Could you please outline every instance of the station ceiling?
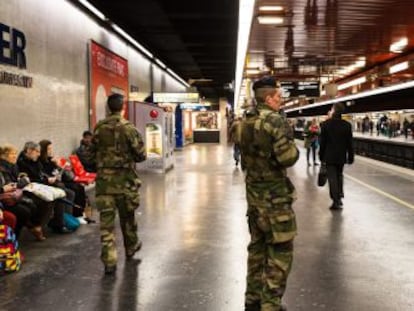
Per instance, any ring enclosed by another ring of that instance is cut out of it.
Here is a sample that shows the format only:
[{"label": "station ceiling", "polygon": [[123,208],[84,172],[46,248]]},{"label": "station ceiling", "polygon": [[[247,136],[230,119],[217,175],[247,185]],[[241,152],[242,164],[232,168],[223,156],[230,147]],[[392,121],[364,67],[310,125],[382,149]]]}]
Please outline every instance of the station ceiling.
[{"label": "station ceiling", "polygon": [[[248,66],[256,67],[265,65],[273,71],[275,75],[285,79],[318,78],[322,76],[327,76],[331,79],[337,80],[387,61],[401,54],[390,52],[390,45],[404,38],[408,38],[408,43],[400,53],[406,53],[414,50],[414,0],[408,0],[276,0],[257,0],[256,4],[248,50]],[[284,21],[279,25],[267,25],[259,24],[257,15],[265,15],[280,16]],[[262,12],[259,8],[266,5],[278,5],[284,7],[282,12]],[[354,65],[352,70],[345,70]]]},{"label": "station ceiling", "polygon": [[117,24],[170,68],[192,85],[197,87],[204,97],[215,97],[229,95],[224,86],[234,80],[236,58],[238,11],[238,0],[213,0],[205,1],[183,0],[174,1],[170,0],[131,0],[115,1],[89,0],[93,5],[101,11],[112,21]]},{"label": "station ceiling", "polygon": [[[248,47],[246,69],[251,67],[268,71],[250,75],[245,72],[245,77],[257,78],[270,72],[281,80],[290,80],[317,79],[324,76],[337,81],[371,68],[414,50],[414,0],[256,0],[254,15]],[[239,0],[211,0],[207,1],[189,0],[130,0],[116,1],[90,0],[90,2],[142,44],[169,67],[191,84],[198,87],[203,96],[212,97],[230,95],[224,88],[225,84],[233,81],[235,75]],[[276,5],[284,7],[282,12],[265,12],[283,17],[283,23],[279,25],[264,25],[258,23],[258,15],[263,15],[259,8],[265,5]],[[402,38],[408,38],[408,43],[400,53],[391,52],[389,46]],[[409,69],[404,74],[414,76],[413,70]]]}]

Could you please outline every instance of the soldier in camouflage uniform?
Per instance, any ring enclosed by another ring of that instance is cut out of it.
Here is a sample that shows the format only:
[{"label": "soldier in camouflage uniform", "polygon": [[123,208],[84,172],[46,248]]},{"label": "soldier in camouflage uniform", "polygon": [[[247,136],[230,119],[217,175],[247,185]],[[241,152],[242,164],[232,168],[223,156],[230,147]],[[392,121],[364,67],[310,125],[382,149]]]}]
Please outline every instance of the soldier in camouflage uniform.
[{"label": "soldier in camouflage uniform", "polygon": [[107,104],[111,114],[96,125],[92,144],[95,157],[97,170],[96,189],[96,201],[97,207],[100,212],[101,239],[102,245],[101,259],[105,266],[105,274],[112,274],[116,271],[117,255],[115,240],[114,222],[117,208],[119,215],[127,259],[131,258],[140,248],[142,244],[137,235],[137,224],[135,216],[135,210],[139,205],[139,189],[141,184],[135,168],[135,163],[146,160],[146,154],[143,141],[141,136],[135,127],[121,116],[123,105],[123,96],[114,94],[108,97]]},{"label": "soldier in camouflage uniform", "polygon": [[298,150],[294,142],[292,132],[287,122],[278,112],[281,101],[281,89],[277,88],[274,79],[268,78],[257,81],[253,86],[257,103],[256,111],[247,112],[247,118],[243,121],[241,141],[242,165],[246,170],[246,190],[248,205],[247,215],[251,240],[248,246],[248,262],[247,285],[245,297],[245,311],[273,311],[286,310],[280,303],[285,290],[288,275],[290,271],[293,257],[293,240],[296,234],[296,227],[295,214],[291,206],[295,198],[295,190],[287,175],[286,168],[295,164],[299,156]]}]

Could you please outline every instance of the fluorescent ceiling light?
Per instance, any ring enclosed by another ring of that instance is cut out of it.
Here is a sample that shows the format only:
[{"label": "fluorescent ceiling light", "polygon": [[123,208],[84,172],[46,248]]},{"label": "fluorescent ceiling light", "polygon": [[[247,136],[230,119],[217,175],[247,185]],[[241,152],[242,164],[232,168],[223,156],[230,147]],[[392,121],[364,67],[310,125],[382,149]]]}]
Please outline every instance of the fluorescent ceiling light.
[{"label": "fluorescent ceiling light", "polygon": [[366,63],[366,59],[364,58],[365,57],[361,58],[355,62],[354,66],[357,67],[365,67]]},{"label": "fluorescent ceiling light", "polygon": [[173,71],[171,69],[167,68],[166,71],[173,77],[184,85],[184,86],[189,87],[191,86],[184,80],[180,77]]},{"label": "fluorescent ceiling light", "polygon": [[312,104],[307,106],[289,109],[290,110],[286,110],[287,113],[299,110],[308,109],[326,105],[334,104],[336,103],[350,101],[355,99],[364,98],[372,96],[396,91],[410,88],[414,88],[414,81],[411,81],[399,84],[367,91],[356,94],[341,97],[330,100],[320,102]]},{"label": "fluorescent ceiling light", "polygon": [[366,82],[366,77],[364,76],[359,78],[358,78],[342,84],[338,85],[337,89],[340,90],[342,90],[348,88],[352,86],[358,85]]},{"label": "fluorescent ceiling light", "polygon": [[161,61],[159,59],[155,58],[155,61],[161,68],[166,69],[167,66]]},{"label": "fluorescent ceiling light", "polygon": [[259,24],[272,25],[276,25],[283,24],[284,20],[282,17],[272,16],[259,16],[257,17]]},{"label": "fluorescent ceiling light", "polygon": [[131,43],[142,52],[148,56],[149,58],[153,58],[153,54],[146,49],[133,38],[121,28],[117,25],[116,24],[112,24],[112,28],[119,34]]},{"label": "fluorescent ceiling light", "polygon": [[96,16],[102,20],[104,20],[105,22],[106,18],[105,15],[96,8],[90,3],[86,0],[79,0],[79,2]]},{"label": "fluorescent ceiling light", "polygon": [[408,69],[409,67],[409,62],[407,61],[391,66],[389,69],[389,73],[391,74]]},{"label": "fluorescent ceiling light", "polygon": [[246,74],[251,74],[251,75],[255,74],[259,74],[260,72],[260,70],[256,69],[246,69]]},{"label": "fluorescent ceiling light", "polygon": [[244,67],[246,56],[247,49],[253,15],[254,10],[255,0],[240,0],[239,5],[238,35],[237,48],[237,60],[236,64],[235,85],[235,92],[234,103],[238,103],[240,99],[239,97],[243,74]]},{"label": "fluorescent ceiling light", "polygon": [[403,50],[408,44],[408,38],[405,37],[390,45],[390,51],[396,53],[401,53]]},{"label": "fluorescent ceiling light", "polygon": [[282,11],[285,9],[281,6],[260,6],[259,9],[259,11]]}]

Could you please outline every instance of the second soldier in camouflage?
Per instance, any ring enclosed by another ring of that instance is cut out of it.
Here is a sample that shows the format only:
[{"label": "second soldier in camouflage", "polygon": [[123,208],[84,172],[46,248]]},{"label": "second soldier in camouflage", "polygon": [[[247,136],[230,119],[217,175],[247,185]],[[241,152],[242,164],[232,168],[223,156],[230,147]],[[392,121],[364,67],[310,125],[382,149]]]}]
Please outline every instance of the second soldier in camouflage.
[{"label": "second soldier in camouflage", "polygon": [[242,125],[241,147],[242,157],[242,165],[246,170],[246,190],[248,206],[247,214],[251,240],[248,246],[248,262],[247,285],[245,297],[245,311],[276,311],[285,310],[280,303],[286,287],[287,278],[291,268],[293,257],[293,240],[296,234],[296,227],[295,214],[291,206],[295,198],[295,190],[287,175],[286,168],[295,164],[299,156],[299,153],[292,136],[291,130],[286,121],[278,112],[281,101],[281,90],[277,88],[274,80],[270,78],[260,80],[254,84],[255,96],[257,103],[256,110],[247,114],[247,118]]},{"label": "second soldier in camouflage", "polygon": [[126,257],[132,257],[141,246],[137,233],[137,222],[135,216],[135,210],[139,205],[139,190],[141,183],[135,168],[135,163],[146,160],[146,155],[142,138],[135,127],[121,116],[124,98],[120,95],[115,94],[108,97],[107,104],[111,114],[96,125],[92,144],[95,157],[97,170],[96,189],[96,204],[100,213],[101,241],[102,245],[101,258],[105,266],[105,274],[111,274],[115,272],[117,261],[117,253],[115,245],[115,235],[114,224],[116,212],[118,210],[123,236]]}]

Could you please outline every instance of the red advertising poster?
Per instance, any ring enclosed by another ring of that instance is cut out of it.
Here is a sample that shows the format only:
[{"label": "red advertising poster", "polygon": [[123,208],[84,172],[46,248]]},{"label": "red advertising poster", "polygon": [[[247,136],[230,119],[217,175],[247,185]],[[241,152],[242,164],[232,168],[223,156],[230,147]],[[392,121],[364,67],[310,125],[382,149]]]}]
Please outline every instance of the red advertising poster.
[{"label": "red advertising poster", "polygon": [[[90,119],[90,124],[93,129],[98,121],[106,117],[106,100],[109,95],[116,93],[124,95],[125,100],[125,109],[128,97],[128,61],[123,58],[91,40],[90,45],[90,105],[91,110]],[[124,116],[127,117],[127,109],[124,110]]]}]

